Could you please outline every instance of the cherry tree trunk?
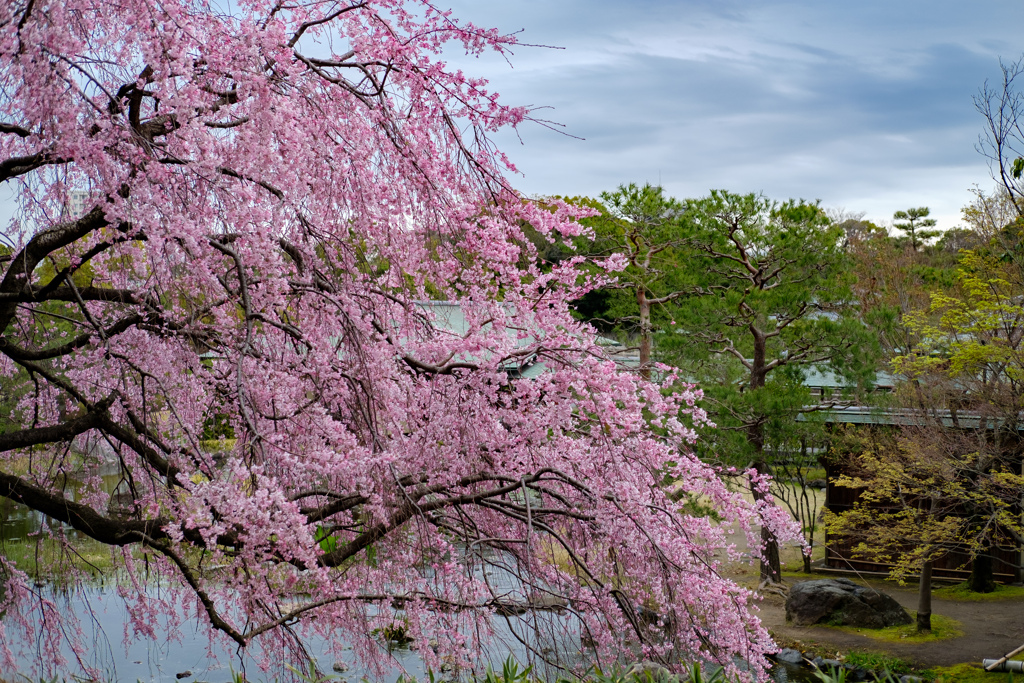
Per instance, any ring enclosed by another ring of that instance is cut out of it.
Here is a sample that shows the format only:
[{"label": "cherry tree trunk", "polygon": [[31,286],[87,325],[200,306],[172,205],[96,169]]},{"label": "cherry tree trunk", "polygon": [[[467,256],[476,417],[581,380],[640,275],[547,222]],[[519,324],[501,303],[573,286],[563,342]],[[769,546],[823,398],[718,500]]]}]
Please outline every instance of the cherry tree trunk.
[{"label": "cherry tree trunk", "polygon": [[652,337],[651,310],[650,303],[643,288],[639,286],[636,296],[639,309],[640,325],[640,342],[639,357],[641,376],[649,380],[651,375]]}]

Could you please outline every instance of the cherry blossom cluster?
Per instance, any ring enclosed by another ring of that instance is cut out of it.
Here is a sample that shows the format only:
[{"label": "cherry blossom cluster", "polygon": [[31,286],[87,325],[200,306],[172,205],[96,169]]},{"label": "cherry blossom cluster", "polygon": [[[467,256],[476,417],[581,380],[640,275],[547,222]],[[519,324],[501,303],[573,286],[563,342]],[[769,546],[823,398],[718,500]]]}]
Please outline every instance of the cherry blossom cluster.
[{"label": "cherry blossom cluster", "polygon": [[[382,662],[378,631],[401,618],[415,640],[432,668],[445,656],[470,667],[494,618],[551,597],[568,613],[565,629],[594,644],[601,662],[628,651],[679,666],[686,660],[749,661],[752,676],[761,677],[770,639],[753,614],[750,592],[719,575],[723,563],[742,559],[734,532],[756,550],[762,524],[786,538],[795,534],[775,508],[749,504],[689,450],[704,420],[694,390],[668,377],[658,385],[616,366],[572,313],[572,302],[598,283],[581,272],[578,259],[543,265],[522,229],[526,224],[552,239],[581,233],[579,208],[526,201],[507,182],[514,169],[486,135],[530,120],[530,110],[503,105],[485,83],[446,66],[442,50],[510,53],[516,39],[460,21],[427,2],[391,0],[250,0],[229,6],[200,0],[15,0],[0,7],[0,181],[16,188],[19,211],[0,261],[0,374],[19,399],[0,438],[0,494],[49,515],[51,534],[69,550],[84,536],[111,545],[133,635],[153,636],[159,614],[195,619],[230,646],[295,647],[305,633],[351,643],[367,663]],[[54,624],[42,644],[58,660],[58,618],[30,621],[31,612],[50,608],[22,571],[5,562],[7,625]],[[122,476],[116,499],[100,485],[95,452],[116,464]],[[517,588],[502,589],[489,582],[486,566],[512,573]],[[716,519],[682,512],[680,497],[717,511]],[[156,571],[171,590],[146,591],[146,573]],[[74,494],[64,485],[70,475],[85,483]],[[11,637],[0,635],[9,666]],[[105,445],[83,456],[83,442]]]}]

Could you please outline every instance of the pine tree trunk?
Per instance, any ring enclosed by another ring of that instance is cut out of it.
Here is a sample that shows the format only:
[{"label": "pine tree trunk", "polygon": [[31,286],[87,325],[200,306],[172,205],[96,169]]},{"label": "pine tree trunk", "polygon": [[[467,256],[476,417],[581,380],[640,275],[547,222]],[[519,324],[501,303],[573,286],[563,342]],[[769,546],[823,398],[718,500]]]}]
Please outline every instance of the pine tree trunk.
[{"label": "pine tree trunk", "polygon": [[[760,567],[761,582],[781,583],[781,566],[778,542],[774,534],[767,527],[762,527],[761,538],[764,549]],[[754,331],[754,344],[749,386],[751,390],[765,386],[767,372],[766,367],[766,338],[759,331]],[[762,423],[756,422],[749,425],[747,429],[747,439],[755,457],[754,470],[760,474],[770,474],[768,463],[764,461],[765,444]],[[756,487],[752,486],[752,493],[756,501],[771,499],[771,492],[759,493]]]},{"label": "pine tree trunk", "polygon": [[[777,583],[781,582],[781,566],[778,541],[773,533],[767,527],[762,527],[761,534],[761,540],[764,547],[760,565],[760,578],[762,582]],[[768,492],[761,492],[752,483],[751,488],[755,501],[768,500],[772,495]],[[768,473],[768,464],[762,461],[755,463],[753,469],[760,474]]]},{"label": "pine tree trunk", "polygon": [[760,567],[760,578],[762,582],[777,583],[781,583],[781,566],[778,541],[775,536],[769,529],[762,527],[761,535],[762,543],[765,548]]},{"label": "pine tree trunk", "polygon": [[932,580],[932,561],[929,560],[923,563],[920,576],[919,587],[919,595],[917,617],[917,632],[931,632],[932,598],[931,594]]}]

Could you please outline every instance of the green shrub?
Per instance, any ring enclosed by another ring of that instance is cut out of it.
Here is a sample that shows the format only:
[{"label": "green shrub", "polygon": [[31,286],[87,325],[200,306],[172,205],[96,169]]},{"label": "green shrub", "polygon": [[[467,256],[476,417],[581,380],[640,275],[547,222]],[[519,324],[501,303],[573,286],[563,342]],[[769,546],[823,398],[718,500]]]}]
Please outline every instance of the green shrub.
[{"label": "green shrub", "polygon": [[900,675],[911,673],[912,668],[910,663],[900,658],[881,653],[873,653],[851,652],[846,656],[846,662],[855,667],[876,672],[889,672]]}]

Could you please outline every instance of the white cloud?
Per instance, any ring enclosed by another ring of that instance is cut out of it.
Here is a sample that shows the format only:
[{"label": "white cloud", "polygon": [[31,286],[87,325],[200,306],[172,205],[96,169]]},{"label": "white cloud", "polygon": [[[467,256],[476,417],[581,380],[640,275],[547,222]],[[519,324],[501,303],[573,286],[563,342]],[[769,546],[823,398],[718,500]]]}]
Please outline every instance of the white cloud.
[{"label": "white cloud", "polygon": [[[593,195],[629,181],[661,182],[679,197],[700,195],[713,188],[763,192],[775,198],[817,198],[881,221],[910,206],[929,205],[943,227],[955,226],[971,185],[991,186],[985,161],[973,148],[983,124],[970,99],[985,79],[999,76],[997,58],[1016,59],[1024,48],[1019,39],[1024,20],[1024,4],[1016,0],[990,0],[982,6],[952,0],[749,2],[729,0],[636,0],[627,4],[605,0],[518,0],[512,4],[459,0],[451,3],[457,17],[519,34],[524,43],[559,46],[565,49],[519,46],[509,64],[499,55],[469,58],[454,51],[444,57],[468,74],[486,77],[507,103],[550,107],[536,116],[562,123],[572,138],[533,124],[497,137],[524,175],[514,182],[527,194]],[[0,196],[0,220],[10,210]]]},{"label": "white cloud", "polygon": [[457,15],[506,30],[523,29],[522,41],[562,45],[566,50],[518,49],[512,67],[488,58],[463,65],[467,72],[484,73],[508,102],[552,105],[542,116],[561,122],[580,141],[526,125],[520,133],[525,145],[512,135],[500,139],[524,175],[517,183],[527,194],[595,194],[626,181],[660,181],[677,197],[702,194],[712,187],[763,192],[777,198],[816,198],[882,220],[909,206],[929,205],[943,227],[955,226],[971,185],[991,186],[985,162],[973,149],[983,124],[970,99],[985,79],[998,76],[998,56],[1013,60],[1020,54],[1019,27],[1024,25],[1024,5],[1012,0],[985,3],[985,9],[953,1],[826,3],[810,1],[785,3],[645,1],[628,5],[606,2],[521,0],[513,5],[462,1],[454,4]]}]

